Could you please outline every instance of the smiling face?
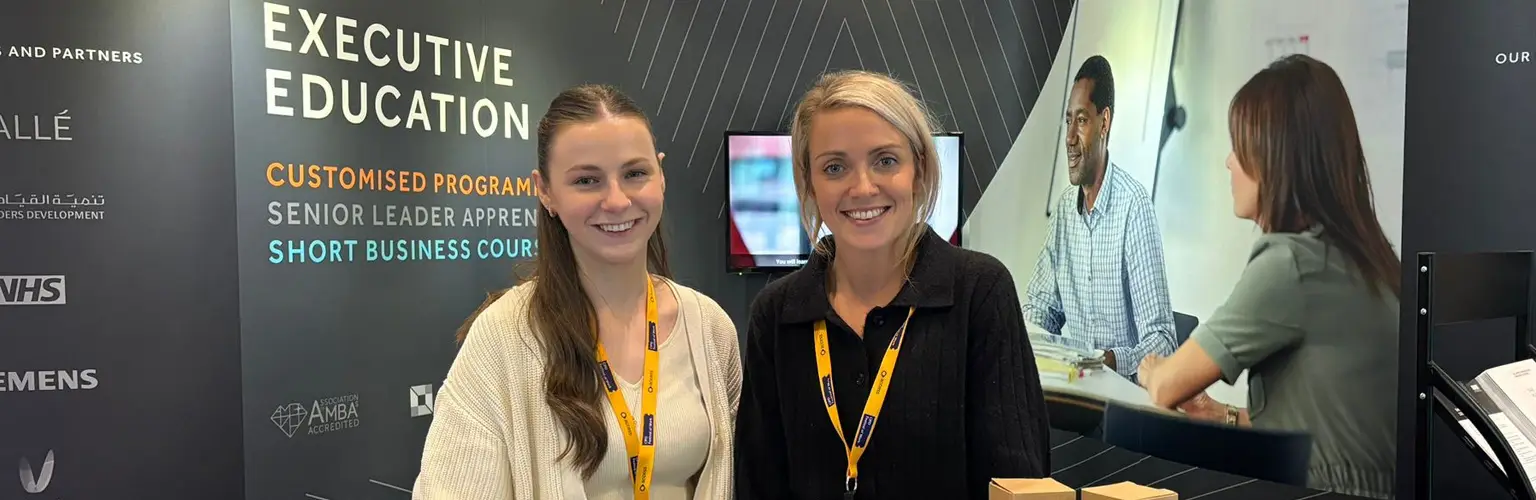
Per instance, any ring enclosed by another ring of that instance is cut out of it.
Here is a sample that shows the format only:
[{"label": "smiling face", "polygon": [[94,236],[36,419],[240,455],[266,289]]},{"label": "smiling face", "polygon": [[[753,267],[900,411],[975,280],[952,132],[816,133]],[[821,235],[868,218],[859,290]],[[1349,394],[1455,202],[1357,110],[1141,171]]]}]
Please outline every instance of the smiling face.
[{"label": "smiling face", "polygon": [[645,260],[648,240],[656,230],[663,211],[665,182],[651,132],[644,121],[631,117],[604,117],[594,121],[570,124],[562,127],[550,144],[545,172],[534,172],[542,205],[553,214],[569,233],[573,250],[579,261],[620,265]]},{"label": "smiling face", "polygon": [[820,111],[812,120],[808,139],[809,173],[811,191],[821,218],[831,231],[839,249],[875,250],[890,247],[914,224],[914,184],[918,161],[910,141],[895,127],[874,112],[859,106]]},{"label": "smiling face", "polygon": [[1109,131],[1112,108],[1105,108],[1101,113],[1091,99],[1095,83],[1093,79],[1080,79],[1073,85],[1067,105],[1066,116],[1066,146],[1069,180],[1073,186],[1083,186],[1095,182],[1099,177],[1105,162],[1105,142]]}]

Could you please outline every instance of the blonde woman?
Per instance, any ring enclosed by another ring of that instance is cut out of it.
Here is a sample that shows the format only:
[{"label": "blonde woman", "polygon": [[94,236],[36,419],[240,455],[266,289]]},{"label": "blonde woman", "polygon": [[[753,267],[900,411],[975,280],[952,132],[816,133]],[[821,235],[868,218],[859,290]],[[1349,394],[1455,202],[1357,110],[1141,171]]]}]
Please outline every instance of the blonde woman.
[{"label": "blonde woman", "polygon": [[739,397],[740,363],[735,325],[715,301],[670,279],[660,225],[666,184],[648,120],[628,97],[608,85],[584,85],[565,90],[552,102],[538,129],[538,254],[533,278],[488,300],[460,330],[461,349],[440,392],[413,494],[415,500],[729,500],[732,478],[732,420]]},{"label": "blonde woman", "polygon": [[921,103],[900,83],[884,75],[855,71],[825,75],[802,99],[792,123],[794,175],[807,235],[825,226],[833,233],[819,241],[807,266],[769,285],[752,303],[745,351],[743,397],[737,424],[739,494],[745,499],[900,498],[985,498],[992,477],[1042,477],[1048,474],[1048,425],[1042,392],[1012,276],[996,258],[953,246],[924,224],[936,201],[939,177],[931,120]]}]

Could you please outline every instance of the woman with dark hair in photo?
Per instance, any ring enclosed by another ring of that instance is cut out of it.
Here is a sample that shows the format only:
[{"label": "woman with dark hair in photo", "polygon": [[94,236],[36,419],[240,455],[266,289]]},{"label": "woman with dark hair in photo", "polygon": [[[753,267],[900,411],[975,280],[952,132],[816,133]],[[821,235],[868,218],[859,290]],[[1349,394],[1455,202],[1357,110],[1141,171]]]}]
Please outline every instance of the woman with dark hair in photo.
[{"label": "woman with dark hair in photo", "polygon": [[814,236],[827,226],[832,234],[817,243],[807,266],[769,284],[752,303],[747,336],[742,406],[737,423],[739,494],[745,499],[786,500],[924,498],[985,499],[991,477],[1043,477],[1049,474],[1049,429],[1043,394],[1014,282],[1008,270],[994,257],[951,245],[926,225],[938,193],[939,171],[931,119],[921,104],[902,84],[886,76],[859,70],[824,75],[797,106],[792,125],[793,168],[805,232]]},{"label": "woman with dark hair in photo", "polygon": [[[1233,98],[1228,116],[1233,152],[1227,159],[1236,216],[1254,221],[1263,233],[1252,247],[1247,266],[1226,302],[1171,357],[1145,359],[1140,369],[1141,381],[1158,407],[1181,409],[1193,417],[1258,428],[1310,433],[1313,440],[1309,487],[1374,498],[1393,498],[1396,446],[1400,263],[1375,214],[1368,168],[1351,103],[1340,78],[1331,67],[1303,54],[1280,59],[1253,77]],[[1248,409],[1241,410],[1214,402],[1202,392],[1219,379],[1232,383],[1244,369],[1249,370]]]},{"label": "woman with dark hair in photo", "polygon": [[585,85],[566,90],[554,99],[538,127],[538,164],[533,176],[539,192],[538,247],[534,274],[522,284],[492,295],[458,331],[461,349],[438,396],[413,496],[417,500],[587,499],[594,500],[728,500],[732,493],[733,420],[740,394],[739,342],[734,324],[713,300],[671,280],[660,228],[666,183],[648,120],[632,101],[611,86]]}]

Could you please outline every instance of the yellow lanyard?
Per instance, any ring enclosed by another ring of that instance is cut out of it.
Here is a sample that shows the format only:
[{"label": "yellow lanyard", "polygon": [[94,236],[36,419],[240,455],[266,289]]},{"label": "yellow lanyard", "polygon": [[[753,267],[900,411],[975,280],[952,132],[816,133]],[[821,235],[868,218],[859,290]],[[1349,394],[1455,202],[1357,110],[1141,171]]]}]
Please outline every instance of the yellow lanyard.
[{"label": "yellow lanyard", "polygon": [[844,446],[847,459],[845,498],[852,498],[857,489],[858,463],[867,448],[883,405],[892,374],[896,365],[905,331],[916,308],[909,308],[908,315],[891,339],[881,363],[879,371],[873,382],[851,447],[848,446],[840,420],[832,375],[826,321],[816,321],[815,326],[815,345],[819,385],[830,420],[838,435],[840,445]]},{"label": "yellow lanyard", "polygon": [[[636,500],[649,500],[655,450],[654,435],[655,429],[659,355],[658,350],[658,326],[659,317],[653,281],[648,280],[646,298],[646,312],[647,326],[641,399],[640,431],[637,432],[635,420],[630,416],[629,407],[618,387],[616,378],[611,369],[606,351],[599,340],[597,347],[597,359],[600,372],[612,410],[624,434]],[[596,327],[594,321],[594,337]]]}]

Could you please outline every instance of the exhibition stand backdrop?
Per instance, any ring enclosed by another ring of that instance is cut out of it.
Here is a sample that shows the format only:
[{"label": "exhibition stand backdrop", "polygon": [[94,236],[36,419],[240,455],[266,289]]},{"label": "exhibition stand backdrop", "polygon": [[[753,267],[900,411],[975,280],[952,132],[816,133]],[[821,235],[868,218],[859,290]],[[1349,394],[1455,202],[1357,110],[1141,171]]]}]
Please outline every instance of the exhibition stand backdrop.
[{"label": "exhibition stand backdrop", "polygon": [[[1536,249],[1536,228],[1525,215],[1532,210],[1531,186],[1536,185],[1536,172],[1526,165],[1536,154],[1527,120],[1536,102],[1529,92],[1536,73],[1531,55],[1536,46],[1536,35],[1523,20],[1536,18],[1536,3],[1518,0],[1468,2],[1414,1],[1410,21],[1407,115],[1405,132],[1404,241],[1403,298],[1419,297],[1420,274],[1417,254],[1457,255]],[[1435,326],[1430,351],[1422,354],[1414,333],[1420,319],[1407,298],[1402,313],[1398,489],[1405,499],[1510,498],[1484,468],[1480,458],[1459,441],[1457,429],[1438,418],[1432,419],[1428,443],[1415,440],[1416,388],[1431,384],[1418,360],[1433,360],[1452,379],[1466,382],[1491,367],[1516,361],[1524,354],[1510,347],[1530,340],[1517,338],[1514,317]],[[1430,477],[1430,492],[1411,491],[1421,474]],[[1428,469],[1410,467],[1422,453],[1430,457]],[[1502,302],[1489,298],[1485,307]]]},{"label": "exhibition stand backdrop", "polygon": [[0,292],[0,462],[19,465],[26,481],[0,480],[0,498],[407,498],[442,378],[454,356],[453,331],[489,291],[512,284],[514,265],[534,255],[534,132],[547,103],[562,88],[589,81],[617,84],[650,114],[669,180],[666,221],[677,278],[713,297],[739,322],[766,277],[726,274],[723,130],[784,130],[795,99],[824,71],[853,67],[887,72],[911,83],[949,130],[965,132],[963,207],[974,206],[1034,108],[1073,8],[1071,0],[984,2],[789,0],[653,0],[489,1],[235,0],[228,2],[68,0],[7,6],[0,35]]}]

